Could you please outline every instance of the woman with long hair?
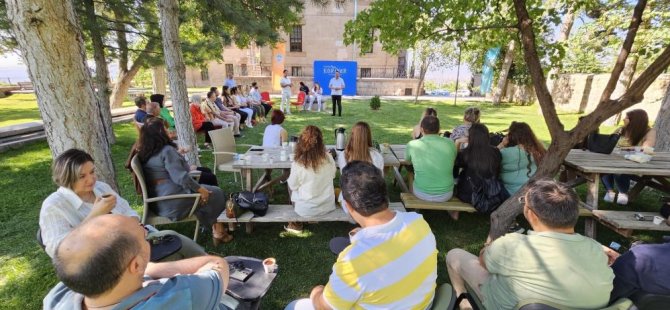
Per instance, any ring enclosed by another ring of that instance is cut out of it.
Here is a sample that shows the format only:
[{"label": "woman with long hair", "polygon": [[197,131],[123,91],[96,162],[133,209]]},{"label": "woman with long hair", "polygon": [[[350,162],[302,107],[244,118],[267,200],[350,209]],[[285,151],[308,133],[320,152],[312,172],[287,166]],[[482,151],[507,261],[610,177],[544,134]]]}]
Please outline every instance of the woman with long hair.
[{"label": "woman with long hair", "polygon": [[437,112],[434,108],[430,107],[427,107],[422,115],[422,116],[418,124],[414,126],[412,133],[412,138],[415,139],[419,139],[422,137],[420,124],[424,117],[428,116],[432,116],[437,117]]},{"label": "woman with long hair", "polygon": [[455,142],[458,150],[462,149],[468,142],[468,137],[469,129],[471,125],[480,122],[480,110],[475,107],[469,107],[464,111],[463,124],[460,125],[454,128],[449,137],[451,139]]},{"label": "woman with long hair", "polygon": [[349,162],[358,160],[368,162],[373,164],[383,172],[384,164],[384,159],[381,153],[373,147],[372,133],[369,125],[365,122],[357,122],[352,128],[350,137],[344,151],[338,152],[337,161],[339,168],[343,169]]},{"label": "woman with long hair", "polygon": [[[467,147],[458,153],[455,164],[455,170],[459,172],[458,176],[457,191],[456,195],[461,201],[472,204],[473,184],[482,184],[485,179],[494,178],[498,178],[502,159],[500,151],[489,143],[489,132],[486,125],[475,123],[470,126],[468,134],[469,140]],[[458,219],[458,212],[449,212],[453,219]]]},{"label": "woman with long hair", "polygon": [[243,102],[242,96],[240,96],[239,91],[237,87],[232,87],[230,90],[230,96],[232,99],[234,105],[242,112],[247,114],[246,123],[246,127],[253,128],[253,124],[252,122],[254,119],[256,114],[254,110],[248,106],[246,102]]},{"label": "woman with long hair", "polygon": [[208,121],[202,113],[201,104],[201,97],[198,95],[192,95],[190,98],[190,109],[192,124],[195,131],[204,131],[205,141],[205,147],[210,149],[211,145],[211,139],[209,135],[209,131],[217,129],[217,128],[212,122]]},{"label": "woman with long hair", "polygon": [[[223,191],[219,187],[199,184],[189,175],[190,167],[185,160],[179,153],[176,145],[169,138],[162,121],[158,119],[149,119],[140,131],[140,136],[136,145],[138,158],[142,164],[150,196],[157,197],[171,195],[197,193],[201,193],[201,205],[195,210],[195,215],[205,228],[212,227],[213,239],[215,245],[232,241],[232,236],[227,233],[223,224],[215,222],[225,208],[226,197]],[[157,214],[169,218],[174,221],[181,219],[187,216],[193,203],[193,198],[159,201],[149,207]]]},{"label": "woman with long hair", "polygon": [[[52,168],[52,179],[59,188],[45,199],[42,205],[39,218],[40,236],[46,252],[50,257],[54,257],[57,246],[65,237],[69,233],[83,222],[97,216],[111,213],[136,218],[139,224],[140,217],[129,205],[129,203],[113,190],[111,186],[97,179],[94,162],[90,154],[78,149],[71,149],[62,153],[54,160]],[[176,253],[162,259],[164,260],[175,260],[197,256],[206,255],[206,252],[191,239],[172,231],[159,231],[147,225],[149,231],[148,239],[156,238],[167,235],[177,236],[182,241],[182,248]],[[160,123],[163,127],[163,121],[157,118],[152,118],[146,122]]]},{"label": "woman with long hair", "polygon": [[[623,148],[640,147],[652,148],[655,146],[656,134],[656,130],[650,127],[647,113],[641,109],[636,109],[627,112],[623,121],[625,125],[615,131],[621,135],[616,147]],[[605,202],[613,202],[616,196],[616,203],[620,205],[627,205],[629,198],[627,193],[630,188],[630,184],[631,176],[619,174],[604,174],[601,178],[604,186],[607,191],[603,199]],[[615,185],[619,191],[618,196],[615,190]]]},{"label": "woman with long hair", "polygon": [[507,136],[503,140],[497,147],[501,150],[502,158],[500,177],[508,192],[513,195],[533,176],[546,153],[545,147],[537,138],[529,125],[523,122],[512,122],[509,128]]},{"label": "woman with long hair", "polygon": [[[312,217],[325,214],[335,209],[335,199],[333,182],[336,172],[336,165],[334,160],[326,150],[323,140],[322,134],[319,128],[315,126],[309,125],[303,131],[299,138],[295,151],[295,161],[292,163],[289,177],[287,181],[291,194],[291,199],[294,204],[295,212],[301,216],[306,217]],[[303,226],[299,223],[289,223],[288,230],[301,230]]]},{"label": "woman with long hair", "polygon": [[239,119],[240,129],[242,129],[248,123],[247,120],[248,116],[247,113],[241,111],[240,106],[236,104],[235,100],[233,98],[230,94],[228,87],[224,85],[222,88],[221,96],[224,106],[230,109],[234,112],[239,116],[240,120]]}]

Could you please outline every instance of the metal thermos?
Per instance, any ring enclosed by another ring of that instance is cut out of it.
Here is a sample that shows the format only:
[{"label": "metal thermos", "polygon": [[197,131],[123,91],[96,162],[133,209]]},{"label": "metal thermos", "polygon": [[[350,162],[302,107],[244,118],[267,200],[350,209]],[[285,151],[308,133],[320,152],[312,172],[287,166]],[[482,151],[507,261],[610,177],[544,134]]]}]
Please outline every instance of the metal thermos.
[{"label": "metal thermos", "polygon": [[346,141],[345,128],[340,127],[336,129],[335,130],[336,149],[339,151],[344,151],[346,143]]}]

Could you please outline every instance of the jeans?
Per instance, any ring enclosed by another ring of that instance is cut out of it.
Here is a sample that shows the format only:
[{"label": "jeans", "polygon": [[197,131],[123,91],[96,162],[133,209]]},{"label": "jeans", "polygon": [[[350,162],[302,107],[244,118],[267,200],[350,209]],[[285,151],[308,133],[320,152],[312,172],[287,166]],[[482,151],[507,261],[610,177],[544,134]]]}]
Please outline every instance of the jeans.
[{"label": "jeans", "polygon": [[619,192],[625,194],[629,191],[630,185],[631,176],[623,174],[605,174],[601,176],[604,187],[609,191],[614,191],[614,184],[619,191]]}]

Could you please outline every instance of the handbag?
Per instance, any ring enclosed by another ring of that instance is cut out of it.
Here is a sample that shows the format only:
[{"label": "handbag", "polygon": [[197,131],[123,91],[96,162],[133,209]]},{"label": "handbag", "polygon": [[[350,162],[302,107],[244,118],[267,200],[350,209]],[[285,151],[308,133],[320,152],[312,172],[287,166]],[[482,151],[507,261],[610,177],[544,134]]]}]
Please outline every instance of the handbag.
[{"label": "handbag", "polygon": [[182,242],[176,235],[169,235],[157,236],[150,236],[147,240],[149,243],[151,248],[150,255],[150,261],[155,262],[159,261],[164,258],[177,252],[182,248]]},{"label": "handbag", "polygon": [[611,154],[613,150],[616,146],[620,137],[618,133],[607,135],[595,133],[590,133],[587,138],[587,147],[589,151],[597,153],[606,154]]},{"label": "handbag", "polygon": [[494,211],[506,200],[511,196],[505,188],[500,180],[496,177],[492,177],[490,178],[480,178],[481,182],[477,184],[471,180],[473,178],[468,178],[469,181],[473,190],[471,198],[472,205],[479,213],[490,214]]},{"label": "handbag", "polygon": [[241,211],[239,207],[236,203],[234,197],[233,199],[234,194],[232,193],[231,193],[226,203],[226,210],[225,210],[227,219],[228,218],[235,218],[235,219],[241,215]]},{"label": "handbag", "polygon": [[491,132],[489,135],[490,145],[494,146],[498,146],[503,140],[505,138],[505,134],[501,132]]},{"label": "handbag", "polygon": [[236,205],[243,211],[249,210],[255,214],[253,215],[261,217],[267,213],[268,207],[268,198],[266,194],[262,192],[257,192],[253,193],[248,191],[238,192],[232,195]]}]

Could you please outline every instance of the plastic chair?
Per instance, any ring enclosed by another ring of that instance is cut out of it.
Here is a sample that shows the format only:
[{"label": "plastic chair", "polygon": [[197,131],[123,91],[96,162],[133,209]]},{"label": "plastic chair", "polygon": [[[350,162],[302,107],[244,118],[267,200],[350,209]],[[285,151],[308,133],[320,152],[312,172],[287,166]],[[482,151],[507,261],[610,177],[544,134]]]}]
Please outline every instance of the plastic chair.
[{"label": "plastic chair", "polygon": [[275,103],[271,100],[269,92],[262,92],[261,95],[261,100],[262,102],[270,105],[271,106],[275,105],[273,104]]},{"label": "plastic chair", "polygon": [[649,310],[666,309],[670,308],[670,295],[661,295],[639,292],[630,297],[630,298],[634,303],[639,310]]},{"label": "plastic chair", "polygon": [[[137,155],[134,155],[131,161],[131,167],[136,176],[141,186],[143,202],[143,209],[142,222],[143,224],[158,225],[180,222],[186,222],[195,221],[196,225],[193,240],[196,241],[198,236],[200,223],[194,215],[194,213],[200,201],[201,194],[197,193],[189,194],[180,194],[149,198],[148,191],[146,184],[141,163]],[[194,203],[187,217],[177,221],[173,221],[166,217],[159,216],[150,210],[149,205],[151,203],[166,200],[179,199],[183,199],[186,198],[194,198]]]},{"label": "plastic chair", "polygon": [[240,174],[240,183],[243,189],[244,184],[240,169],[233,168],[234,157],[237,153],[237,146],[253,147],[253,145],[245,144],[236,144],[236,142],[231,128],[223,128],[221,129],[213,130],[209,132],[213,147],[214,165],[212,170],[215,175],[217,171],[233,172],[236,183],[237,181],[237,175]]},{"label": "plastic chair", "polygon": [[297,101],[293,102],[292,100],[291,105],[292,106],[303,106],[305,102],[306,94],[303,92],[299,92],[297,99]]},{"label": "plastic chair", "polygon": [[456,298],[455,293],[451,285],[446,283],[439,285],[436,289],[435,294],[431,308],[431,310],[448,310],[455,309]]}]

